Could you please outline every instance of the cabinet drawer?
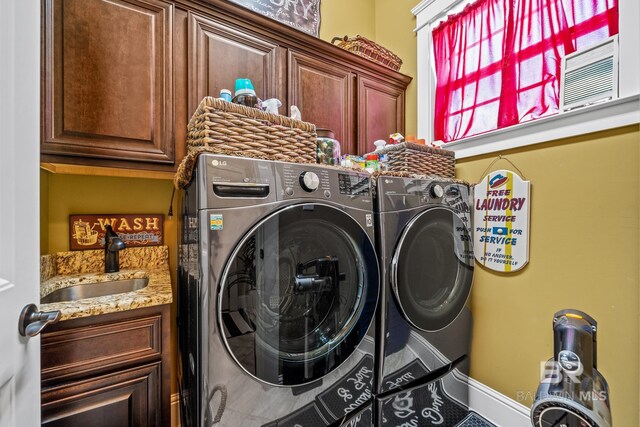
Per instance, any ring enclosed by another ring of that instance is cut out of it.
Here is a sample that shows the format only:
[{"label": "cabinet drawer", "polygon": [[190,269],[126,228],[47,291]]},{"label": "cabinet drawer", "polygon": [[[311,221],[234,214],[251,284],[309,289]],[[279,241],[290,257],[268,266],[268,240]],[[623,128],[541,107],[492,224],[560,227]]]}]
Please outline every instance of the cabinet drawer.
[{"label": "cabinet drawer", "polygon": [[161,426],[160,391],[161,363],[155,363],[86,380],[73,382],[42,390],[42,425],[47,427],[62,426],[66,427],[81,426],[105,427],[122,426]]},{"label": "cabinet drawer", "polygon": [[43,386],[51,379],[68,379],[102,372],[133,364],[139,364],[161,358],[162,346],[161,315],[147,317],[100,324],[77,327],[44,334],[42,338],[42,358],[41,362]]}]

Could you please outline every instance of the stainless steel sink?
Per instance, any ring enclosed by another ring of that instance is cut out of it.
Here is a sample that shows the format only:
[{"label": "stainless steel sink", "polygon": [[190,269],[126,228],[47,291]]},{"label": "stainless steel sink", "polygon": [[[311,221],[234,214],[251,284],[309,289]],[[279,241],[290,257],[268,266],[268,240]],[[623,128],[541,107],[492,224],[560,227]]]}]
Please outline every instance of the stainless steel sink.
[{"label": "stainless steel sink", "polygon": [[41,298],[41,303],[51,303],[67,301],[71,301],[95,297],[119,294],[134,291],[145,288],[148,284],[148,278],[131,279],[85,284],[80,284],[56,290],[49,294]]}]

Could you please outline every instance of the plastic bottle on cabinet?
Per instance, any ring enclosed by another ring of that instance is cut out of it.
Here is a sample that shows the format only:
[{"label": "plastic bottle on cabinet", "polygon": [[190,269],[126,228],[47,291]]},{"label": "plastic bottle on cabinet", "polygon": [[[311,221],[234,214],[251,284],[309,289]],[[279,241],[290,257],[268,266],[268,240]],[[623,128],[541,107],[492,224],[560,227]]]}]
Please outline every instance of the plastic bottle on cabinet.
[{"label": "plastic bottle on cabinet", "polygon": [[246,78],[240,78],[236,79],[235,88],[235,95],[231,102],[253,108],[255,108],[259,101],[257,97],[252,83],[250,79]]},{"label": "plastic bottle on cabinet", "polygon": [[373,154],[368,154],[366,157],[365,166],[365,170],[366,170],[370,173],[372,173],[379,170],[380,169],[379,158],[377,154],[371,153]]},{"label": "plastic bottle on cabinet", "polygon": [[374,153],[378,155],[379,157],[378,161],[379,165],[379,170],[384,171],[388,170],[388,158],[387,154],[381,152],[387,144],[387,142],[383,140],[377,140],[373,142],[376,147]]}]

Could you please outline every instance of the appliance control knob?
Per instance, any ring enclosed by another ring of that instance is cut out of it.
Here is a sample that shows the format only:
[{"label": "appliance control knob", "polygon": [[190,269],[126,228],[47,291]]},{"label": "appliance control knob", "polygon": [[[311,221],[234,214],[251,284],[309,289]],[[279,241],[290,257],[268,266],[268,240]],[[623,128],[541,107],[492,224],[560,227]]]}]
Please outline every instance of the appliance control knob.
[{"label": "appliance control knob", "polygon": [[443,187],[438,184],[434,184],[430,189],[430,195],[434,198],[440,198],[443,196],[444,192]]},{"label": "appliance control knob", "polygon": [[316,190],[319,186],[319,178],[316,173],[307,171],[302,173],[299,178],[300,184],[303,189],[308,192],[312,192]]}]

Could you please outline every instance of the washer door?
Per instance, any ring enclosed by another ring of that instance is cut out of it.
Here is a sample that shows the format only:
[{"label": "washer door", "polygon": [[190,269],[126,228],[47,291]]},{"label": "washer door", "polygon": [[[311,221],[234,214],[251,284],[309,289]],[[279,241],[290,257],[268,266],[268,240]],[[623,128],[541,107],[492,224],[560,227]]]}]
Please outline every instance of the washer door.
[{"label": "washer door", "polygon": [[462,310],[470,294],[473,274],[473,250],[470,236],[467,228],[454,211],[442,206],[424,211],[413,219],[406,227],[401,236],[392,260],[391,279],[393,289],[403,315],[413,326],[421,330],[431,332],[440,330],[452,323]]},{"label": "washer door", "polygon": [[365,335],[372,321],[378,296],[379,282],[377,261],[372,243],[363,229],[356,221],[342,210],[324,204],[306,204],[291,206],[277,212],[258,223],[241,241],[233,253],[226,266],[219,295],[219,321],[222,327],[226,346],[239,365],[249,374],[262,381],[276,385],[297,385],[316,380],[336,368],[353,353]]}]

